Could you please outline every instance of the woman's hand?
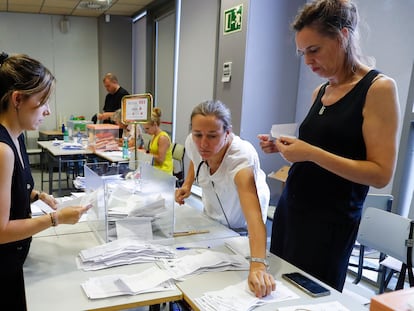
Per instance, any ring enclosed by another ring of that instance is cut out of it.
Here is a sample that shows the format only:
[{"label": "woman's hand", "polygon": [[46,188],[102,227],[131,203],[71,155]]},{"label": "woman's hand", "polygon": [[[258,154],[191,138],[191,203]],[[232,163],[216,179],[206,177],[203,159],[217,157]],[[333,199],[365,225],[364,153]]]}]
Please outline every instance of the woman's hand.
[{"label": "woman's hand", "polygon": [[[248,280],[248,284],[251,291],[255,293],[256,297],[261,298],[271,294],[276,288],[276,284],[274,279],[272,275],[267,272],[265,267],[254,267],[252,262],[250,269]],[[260,265],[262,264],[257,264]]]},{"label": "woman's hand", "polygon": [[284,159],[291,163],[298,162],[311,161],[311,157],[312,151],[315,147],[307,143],[302,140],[296,138],[286,137],[281,137],[275,141],[277,148]]},{"label": "woman's hand", "polygon": [[279,152],[279,148],[278,150],[276,143],[275,145],[275,140],[271,139],[270,135],[264,134],[260,134],[257,136],[260,141],[260,146],[264,153],[275,153]]},{"label": "woman's hand", "polygon": [[92,206],[93,205],[88,205],[86,206],[70,206],[60,209],[56,212],[57,214],[57,220],[58,224],[73,224],[77,223],[83,214],[89,210]]},{"label": "woman's hand", "polygon": [[41,200],[52,208],[52,209],[56,209],[57,202],[55,198],[51,195],[48,194],[44,192],[40,192],[39,195],[39,199]]},{"label": "woman's hand", "polygon": [[176,189],[175,194],[175,201],[179,204],[181,205],[185,203],[184,200],[184,199],[189,197],[191,193],[191,188],[190,188],[183,186],[183,187]]}]

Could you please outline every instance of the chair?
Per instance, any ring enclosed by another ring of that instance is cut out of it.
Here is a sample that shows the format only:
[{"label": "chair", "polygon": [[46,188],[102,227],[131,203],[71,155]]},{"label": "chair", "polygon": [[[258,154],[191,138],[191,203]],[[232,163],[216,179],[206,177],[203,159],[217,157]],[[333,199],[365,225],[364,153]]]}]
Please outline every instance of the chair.
[{"label": "chair", "polygon": [[[40,148],[32,148],[31,143],[30,141],[29,143],[29,138],[26,130],[24,133],[24,137],[26,149],[26,151],[30,159],[30,156],[33,156],[38,155],[40,160],[39,160],[41,164],[42,162],[40,158],[42,155],[42,149]],[[30,163],[31,165],[33,164],[31,163]],[[40,164],[39,165],[40,167]]]},{"label": "chair", "polygon": [[406,274],[406,271],[408,271],[410,286],[414,286],[414,280],[412,267],[413,239],[413,235],[414,221],[400,215],[387,211],[382,210],[377,208],[367,207],[362,218],[358,233],[358,241],[363,245],[375,249],[384,254],[386,258],[391,257],[399,262],[400,270],[388,269],[384,264],[383,259],[380,263],[379,274],[379,294],[383,293],[387,287],[392,275],[396,272],[400,272],[395,290],[403,288]]},{"label": "chair", "polygon": [[[389,194],[371,194],[369,193],[366,198],[364,204],[362,214],[363,215],[367,208],[371,207],[390,212],[392,208],[393,196]],[[357,243],[355,244],[359,244],[358,264],[351,263],[348,265],[357,267],[357,275],[353,283],[358,284],[362,278],[363,270],[364,269],[378,272],[378,268],[367,265],[364,265],[365,250],[365,245],[361,244],[357,236]],[[379,261],[383,260],[385,256],[384,254],[380,254]]]},{"label": "chair", "polygon": [[184,145],[178,143],[174,143],[173,146],[172,150],[173,164],[173,174],[177,179],[176,184],[176,188],[181,187],[184,181],[185,171],[184,163],[185,149]]}]

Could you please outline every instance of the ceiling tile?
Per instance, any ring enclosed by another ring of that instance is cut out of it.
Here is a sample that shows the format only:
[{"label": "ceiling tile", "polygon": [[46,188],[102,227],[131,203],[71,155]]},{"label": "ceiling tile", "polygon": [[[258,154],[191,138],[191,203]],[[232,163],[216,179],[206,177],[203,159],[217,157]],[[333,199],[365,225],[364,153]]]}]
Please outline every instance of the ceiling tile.
[{"label": "ceiling tile", "polygon": [[[149,4],[158,0],[112,0],[112,6],[107,10],[103,10],[85,9],[77,8],[78,4],[84,0],[0,0],[0,11],[27,13],[55,14],[58,15],[67,15],[84,16],[97,17],[105,13],[106,14],[132,16],[137,12]],[[98,1],[96,0],[88,0],[91,1]]]}]

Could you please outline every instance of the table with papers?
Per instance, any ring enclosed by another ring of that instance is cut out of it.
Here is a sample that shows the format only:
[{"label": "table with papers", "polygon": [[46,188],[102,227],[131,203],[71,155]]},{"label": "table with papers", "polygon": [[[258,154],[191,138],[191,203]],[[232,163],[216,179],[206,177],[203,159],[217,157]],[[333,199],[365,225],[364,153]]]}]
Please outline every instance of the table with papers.
[{"label": "table with papers", "polygon": [[[59,198],[62,194],[62,181],[63,165],[66,163],[72,163],[76,164],[81,163],[83,167],[83,165],[86,161],[86,156],[93,153],[90,149],[86,148],[86,146],[71,144],[56,140],[54,141],[37,141],[38,145],[42,148],[42,152],[46,154],[46,161],[48,169],[48,180],[49,186],[48,193],[53,195],[53,175],[54,165],[57,164],[58,172],[58,178],[57,180],[58,184],[57,195]],[[42,167],[41,178],[41,187],[43,191],[43,188],[44,179],[43,174],[43,169]],[[42,163],[44,158],[42,155],[41,159]],[[41,163],[41,167],[44,165]]]},{"label": "table with papers", "polygon": [[[151,269],[159,268],[155,263],[145,263],[126,265],[94,271],[84,271],[78,268],[75,258],[81,250],[98,245],[98,241],[92,232],[75,233],[54,235],[44,235],[33,238],[32,245],[24,267],[27,301],[28,309],[32,311],[57,310],[61,311],[86,310],[118,310],[179,300],[183,297],[178,288],[154,292],[131,295],[126,295],[97,299],[89,299],[82,288],[82,284],[100,277],[120,275],[125,276],[133,276]],[[55,229],[65,226],[61,225]],[[95,290],[94,294],[99,295]]]},{"label": "table with papers", "polygon": [[[259,311],[275,310],[288,311],[302,308],[313,311],[324,310],[347,311],[367,310],[366,308],[330,287],[331,295],[318,298],[312,298],[297,288],[285,282],[281,277],[282,273],[301,271],[275,255],[269,254],[270,270],[277,282],[277,290],[264,299],[258,299],[247,290],[247,280],[249,265],[247,258],[249,254],[248,237],[241,237],[231,230],[207,217],[199,210],[187,205],[176,207],[176,230],[183,232],[191,232],[196,229],[203,229],[207,233],[186,235],[164,240],[165,244],[158,245],[158,240],[145,246],[149,252],[158,252],[163,253],[147,261],[130,261],[135,262],[118,266],[111,253],[134,243],[121,240],[100,244],[98,238],[87,226],[87,221],[74,225],[62,225],[45,230],[35,236],[24,268],[28,306],[31,311],[45,310],[45,303],[49,309],[70,310],[121,310],[129,308],[159,304],[183,299],[195,310],[215,310],[206,308],[218,304],[222,310],[246,311],[249,306]],[[97,259],[98,265],[82,265],[82,261],[97,258],[105,256],[113,263],[103,267]],[[175,251],[175,257],[171,257],[171,250]],[[101,250],[108,247],[108,251]]]},{"label": "table with papers", "polygon": [[[331,290],[331,295],[317,298],[312,298],[299,289],[283,280],[281,276],[284,273],[298,271],[306,274],[299,269],[280,258],[272,254],[268,254],[268,259],[270,263],[270,272],[274,276],[277,283],[277,290],[261,301],[257,301],[255,297],[247,290],[247,281],[248,271],[234,271],[212,272],[196,275],[176,283],[177,287],[182,291],[184,300],[189,304],[194,311],[207,310],[215,310],[211,308],[216,298],[222,310],[234,310],[241,311],[248,310],[249,304],[255,305],[254,311],[272,311],[279,310],[283,311],[300,310],[349,311],[367,310],[366,307],[332,288],[313,278],[320,283]],[[214,248],[219,248],[221,243],[225,244],[229,239],[215,240]]]},{"label": "table with papers", "polygon": [[[177,288],[148,293],[141,293],[140,284],[134,283],[134,278],[142,279],[152,269],[160,269],[159,265],[155,262],[139,263],[110,267],[111,268],[86,271],[82,270],[80,263],[74,259],[84,250],[91,249],[101,245],[95,234],[88,226],[88,222],[84,221],[74,225],[61,225],[47,229],[34,236],[30,251],[24,267],[28,308],[32,311],[44,311],[46,302],[48,309],[56,309],[60,311],[71,310],[122,310],[128,308],[158,304],[182,299],[181,291]],[[233,231],[207,217],[200,211],[187,205],[177,207],[176,220],[176,229],[182,232],[192,231],[197,228],[205,229],[208,233],[184,235],[164,242],[174,249],[178,246],[215,246],[215,240],[238,235]],[[129,285],[130,294],[118,295],[121,293],[108,294],[106,290],[113,290],[113,283],[120,280]],[[98,285],[103,283],[107,285],[103,291]],[[91,299],[86,295],[85,288],[89,290],[88,294],[95,298]],[[98,299],[99,295],[108,297]]]}]

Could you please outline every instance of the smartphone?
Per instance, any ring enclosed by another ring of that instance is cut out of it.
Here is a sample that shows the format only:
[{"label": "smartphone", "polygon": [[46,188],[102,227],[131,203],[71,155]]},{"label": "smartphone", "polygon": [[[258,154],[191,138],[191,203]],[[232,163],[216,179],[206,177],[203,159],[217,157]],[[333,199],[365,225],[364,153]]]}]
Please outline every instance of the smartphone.
[{"label": "smartphone", "polygon": [[301,289],[308,294],[313,297],[318,297],[325,296],[330,294],[330,290],[324,287],[318,283],[312,280],[306,276],[298,272],[294,272],[292,273],[288,273],[282,274],[282,278],[290,282]]}]

